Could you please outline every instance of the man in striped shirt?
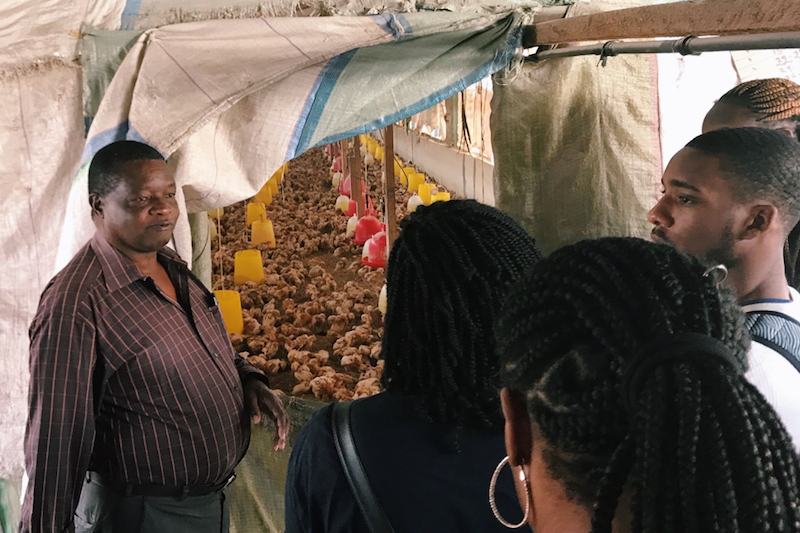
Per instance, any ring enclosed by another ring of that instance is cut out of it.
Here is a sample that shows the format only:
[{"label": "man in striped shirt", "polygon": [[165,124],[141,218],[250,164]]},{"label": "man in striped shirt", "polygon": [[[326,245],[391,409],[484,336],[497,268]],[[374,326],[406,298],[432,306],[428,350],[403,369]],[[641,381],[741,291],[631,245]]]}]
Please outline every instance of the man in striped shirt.
[{"label": "man in striped shirt", "polygon": [[174,177],[157,150],[141,143],[121,141],[99,150],[89,168],[89,193],[96,235],[46,287],[30,330],[30,408],[25,443],[26,468],[29,479],[22,511],[21,532],[225,532],[229,526],[224,491],[248,446],[251,420],[258,424],[264,411],[276,424],[275,449],[284,448],[289,420],[279,398],[268,387],[267,378],[232,350],[215,298],[191,273],[177,255],[167,248],[178,214]]}]

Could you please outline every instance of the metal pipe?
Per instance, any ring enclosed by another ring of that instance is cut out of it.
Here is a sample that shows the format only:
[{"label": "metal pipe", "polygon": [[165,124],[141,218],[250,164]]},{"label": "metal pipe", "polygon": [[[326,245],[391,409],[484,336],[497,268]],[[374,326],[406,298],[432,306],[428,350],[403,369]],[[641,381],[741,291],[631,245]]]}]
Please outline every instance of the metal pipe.
[{"label": "metal pipe", "polygon": [[604,65],[606,58],[624,54],[677,53],[683,55],[695,55],[706,52],[776,49],[800,48],[800,32],[780,32],[777,33],[711,37],[697,37],[689,36],[678,39],[668,40],[653,40],[632,42],[614,41],[599,44],[542,50],[526,57],[525,61],[540,61],[546,59],[592,55],[599,55]]}]

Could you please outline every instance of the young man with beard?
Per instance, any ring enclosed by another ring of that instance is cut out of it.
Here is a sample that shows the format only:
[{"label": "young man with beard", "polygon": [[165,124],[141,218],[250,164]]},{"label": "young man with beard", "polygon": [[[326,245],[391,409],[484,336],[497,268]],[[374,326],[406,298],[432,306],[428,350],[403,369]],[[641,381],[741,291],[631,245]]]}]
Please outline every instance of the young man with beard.
[{"label": "young man with beard", "polygon": [[777,131],[757,128],[737,128],[710,131],[694,139],[671,160],[662,179],[664,195],[648,214],[648,220],[654,225],[651,235],[654,241],[669,244],[684,252],[697,256],[710,266],[721,264],[727,268],[726,283],[735,291],[740,303],[748,314],[747,326],[753,338],[747,376],[778,412],[797,446],[800,447],[800,294],[788,285],[784,269],[784,245],[787,236],[800,218],[800,143]]}]

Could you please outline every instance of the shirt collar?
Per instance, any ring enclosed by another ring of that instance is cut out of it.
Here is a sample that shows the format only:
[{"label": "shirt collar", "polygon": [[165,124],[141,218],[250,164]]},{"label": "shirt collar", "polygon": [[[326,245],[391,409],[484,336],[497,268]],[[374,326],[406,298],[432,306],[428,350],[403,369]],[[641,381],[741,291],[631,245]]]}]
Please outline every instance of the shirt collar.
[{"label": "shirt collar", "polygon": [[[108,243],[106,239],[97,231],[91,240],[91,246],[97,257],[102,269],[107,289],[112,292],[129,285],[136,281],[145,279],[131,259]],[[158,251],[159,256],[183,269],[187,268],[186,263],[171,249],[165,247]]]}]

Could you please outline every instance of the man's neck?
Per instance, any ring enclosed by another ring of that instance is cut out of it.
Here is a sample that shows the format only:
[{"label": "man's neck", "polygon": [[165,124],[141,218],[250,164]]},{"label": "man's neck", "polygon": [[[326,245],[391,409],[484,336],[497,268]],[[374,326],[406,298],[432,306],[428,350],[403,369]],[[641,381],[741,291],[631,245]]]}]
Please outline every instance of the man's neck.
[{"label": "man's neck", "polygon": [[735,291],[739,302],[748,302],[756,300],[773,299],[785,300],[791,298],[788,283],[786,279],[782,254],[772,260],[743,261],[730,271],[725,283]]},{"label": "man's neck", "polygon": [[157,252],[139,252],[118,244],[116,243],[109,242],[109,244],[132,261],[139,271],[142,276],[152,277],[157,270],[161,268],[157,256]]}]

